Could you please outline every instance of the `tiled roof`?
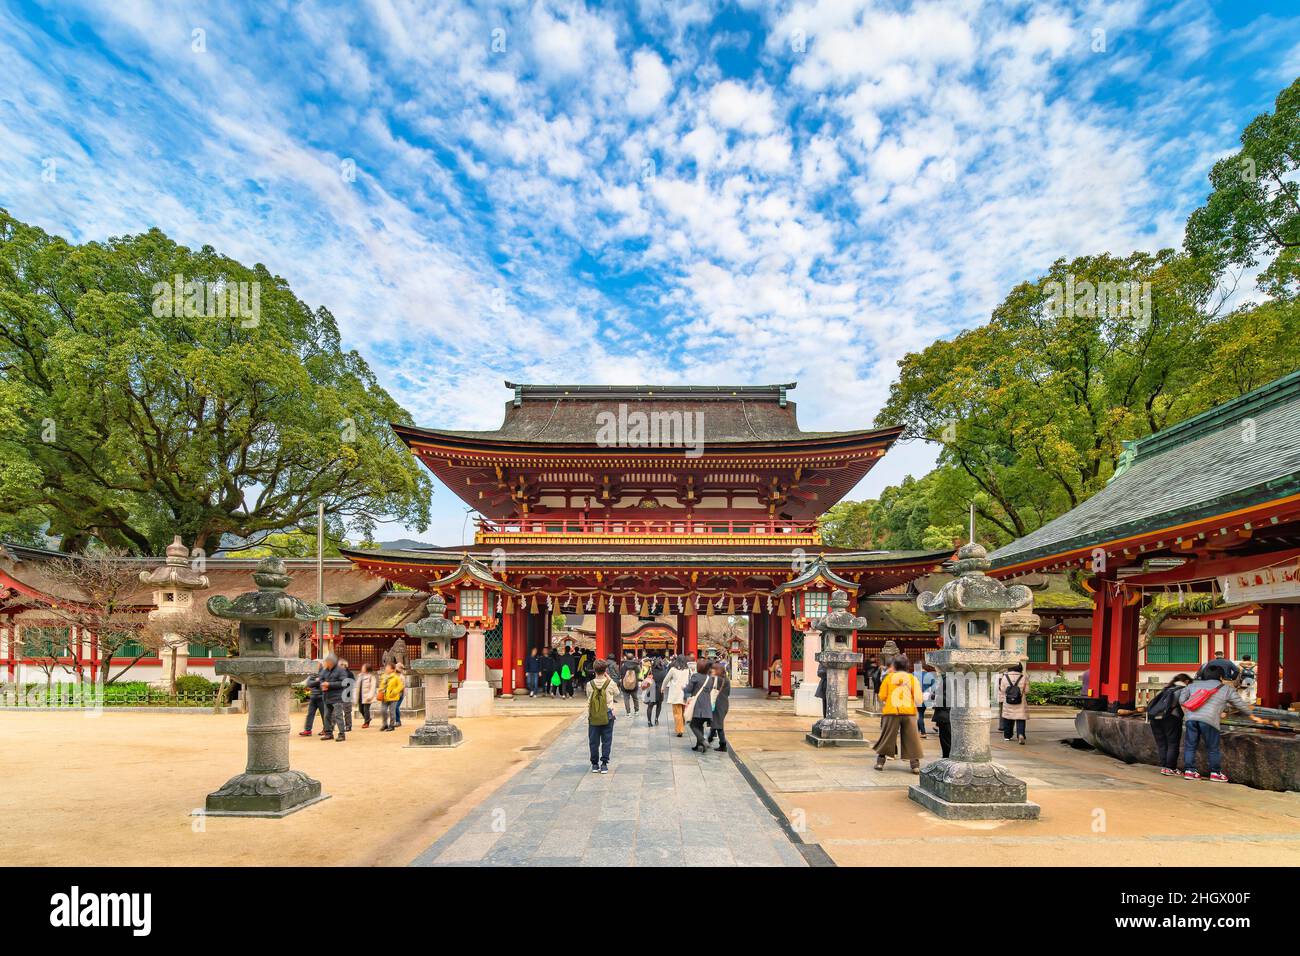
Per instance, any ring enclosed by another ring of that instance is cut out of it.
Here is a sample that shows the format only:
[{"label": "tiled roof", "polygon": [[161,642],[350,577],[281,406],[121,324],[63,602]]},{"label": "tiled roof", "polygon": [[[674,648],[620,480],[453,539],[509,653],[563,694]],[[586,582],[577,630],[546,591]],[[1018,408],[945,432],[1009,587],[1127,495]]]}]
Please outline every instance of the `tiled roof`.
[{"label": "tiled roof", "polygon": [[990,557],[995,569],[1031,562],[1227,513],[1300,493],[1300,371],[1133,443],[1129,465],[1122,467],[1105,487],[1081,504],[1028,535],[995,551]]},{"label": "tiled roof", "polygon": [[515,390],[515,399],[506,402],[503,424],[497,429],[481,431],[418,428],[394,425],[394,431],[406,441],[447,439],[493,443],[519,443],[564,446],[597,444],[603,420],[597,418],[603,413],[618,414],[619,406],[648,415],[699,415],[704,445],[829,440],[881,433],[879,437],[889,439],[899,429],[809,432],[799,429],[795,403],[786,400],[786,391],[795,387],[794,383],[768,386],[556,386],[518,385],[505,383]]}]

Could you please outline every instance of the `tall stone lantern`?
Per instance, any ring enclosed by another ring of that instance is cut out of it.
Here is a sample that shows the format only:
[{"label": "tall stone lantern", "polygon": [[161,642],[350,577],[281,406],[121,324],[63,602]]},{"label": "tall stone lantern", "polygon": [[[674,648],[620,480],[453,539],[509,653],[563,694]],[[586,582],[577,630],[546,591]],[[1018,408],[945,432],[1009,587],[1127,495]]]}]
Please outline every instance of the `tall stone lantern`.
[{"label": "tall stone lantern", "polygon": [[220,595],[210,598],[206,606],[214,616],[239,622],[239,656],[215,662],[216,673],[229,676],[244,686],[248,704],[246,770],[206,797],[207,815],[281,817],[324,799],[319,782],[289,766],[290,686],[311,674],[311,661],[299,657],[299,631],[301,623],[319,620],[329,614],[326,605],[309,603],[285,592],[290,580],[280,557],[265,557],[259,563],[252,577],[259,590],[244,593],[232,600]]},{"label": "tall stone lantern", "polygon": [[155,610],[149,613],[149,619],[162,623],[164,645],[160,650],[160,657],[167,672],[170,691],[174,694],[176,677],[185,675],[188,655],[188,646],[182,653],[183,636],[167,628],[168,623],[178,619],[194,610],[193,592],[209,588],[209,579],[190,565],[190,554],[180,536],[176,535],[172,543],[167,547],[165,563],[149,571],[140,571],[140,581],[152,588]]},{"label": "tall stone lantern", "polygon": [[994,675],[1021,659],[1016,651],[1003,649],[1001,629],[1002,615],[1032,606],[1032,591],[1021,585],[1006,586],[985,573],[990,566],[986,549],[972,540],[960,549],[952,569],[959,575],[935,593],[926,591],[917,597],[917,607],[924,613],[942,616],[942,648],[925,655],[940,673],[941,705],[949,705],[953,740],[949,757],[930,762],[922,771],[919,784],[909,788],[909,798],[946,819],[1037,819],[1041,808],[1027,801],[1026,784],[990,758],[990,724],[996,704]]},{"label": "tall stone lantern", "polygon": [[465,554],[460,565],[450,574],[431,583],[430,588],[433,593],[454,595],[455,603],[452,619],[456,623],[464,626],[466,633],[466,678],[457,688],[457,718],[491,716],[494,712],[495,694],[487,680],[484,631],[495,624],[503,595],[519,596],[518,590],[498,580],[479,562]]},{"label": "tall stone lantern", "polygon": [[[823,644],[822,623],[832,611],[832,594],[836,591],[856,593],[857,585],[829,569],[824,556],[820,555],[793,579],[773,589],[772,598],[781,599],[787,594],[791,594],[793,623],[803,634],[803,677],[794,695],[796,715],[832,718],[831,692],[832,674],[839,666],[828,663],[821,655]],[[844,636],[843,645],[825,647],[827,651],[844,652],[855,655],[840,674],[847,695],[847,669],[861,662],[862,658],[852,647],[852,631],[866,626],[866,621],[846,615],[857,623]],[[819,663],[826,664],[827,678],[826,708],[823,712],[822,700],[815,696],[818,685],[817,671]],[[837,739],[861,741],[861,734],[847,715],[847,704],[842,716],[857,735]],[[830,745],[836,738],[819,736],[820,745]],[[828,635],[825,640],[834,642]],[[788,668],[793,662],[785,662]]]},{"label": "tall stone lantern", "polygon": [[405,626],[405,632],[420,646],[420,656],[410,661],[410,670],[424,677],[426,722],[409,737],[409,746],[450,748],[458,746],[464,741],[461,731],[449,721],[449,677],[459,669],[460,661],[452,657],[453,641],[466,635],[466,628],[445,618],[446,601],[435,592],[426,603],[427,615],[423,619]]}]

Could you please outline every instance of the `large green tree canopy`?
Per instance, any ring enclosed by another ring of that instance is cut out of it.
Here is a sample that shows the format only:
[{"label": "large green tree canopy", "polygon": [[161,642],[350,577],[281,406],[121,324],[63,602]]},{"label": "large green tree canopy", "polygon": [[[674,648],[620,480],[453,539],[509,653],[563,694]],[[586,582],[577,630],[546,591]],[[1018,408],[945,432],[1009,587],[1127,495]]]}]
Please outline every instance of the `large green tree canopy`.
[{"label": "large green tree canopy", "polygon": [[[1091,496],[1107,482],[1126,441],[1142,437],[1300,368],[1300,121],[1300,79],[1279,94],[1275,111],[1255,118],[1242,134],[1242,151],[1214,165],[1209,199],[1188,220],[1184,249],[1120,256],[1101,254],[1057,261],[1042,275],[1013,289],[985,324],[906,356],[877,424],[904,424],[904,437],[939,443],[937,468],[926,477],[886,489],[878,501],[840,503],[823,521],[823,538],[831,545],[921,548],[959,526],[970,502],[975,504],[980,539],[998,545],[1025,535]],[[1268,298],[1223,310],[1242,272],[1264,262],[1259,285]]]},{"label": "large green tree canopy", "polygon": [[[333,538],[350,529],[366,537],[377,522],[393,520],[424,530],[432,483],[387,426],[410,417],[379,385],[359,354],[341,349],[336,321],[325,308],[311,309],[260,264],[249,268],[206,247],[196,251],[176,244],[158,230],[76,246],[0,212],[0,533],[23,535],[44,527],[70,552],[94,543],[158,555],[176,532],[191,546],[214,550],[227,533],[254,543],[275,532],[314,527],[317,503],[324,503]],[[237,315],[216,308],[226,300]]]}]

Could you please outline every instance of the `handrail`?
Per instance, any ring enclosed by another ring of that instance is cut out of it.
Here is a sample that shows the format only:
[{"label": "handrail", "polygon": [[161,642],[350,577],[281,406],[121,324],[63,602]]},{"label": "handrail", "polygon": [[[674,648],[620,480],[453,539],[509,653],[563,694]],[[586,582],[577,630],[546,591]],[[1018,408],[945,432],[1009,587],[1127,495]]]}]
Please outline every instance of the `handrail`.
[{"label": "handrail", "polygon": [[750,519],[673,518],[589,518],[577,517],[494,519],[478,517],[477,526],[480,533],[495,534],[528,534],[679,535],[685,537],[693,535],[807,535],[817,531],[817,521],[764,518]]}]

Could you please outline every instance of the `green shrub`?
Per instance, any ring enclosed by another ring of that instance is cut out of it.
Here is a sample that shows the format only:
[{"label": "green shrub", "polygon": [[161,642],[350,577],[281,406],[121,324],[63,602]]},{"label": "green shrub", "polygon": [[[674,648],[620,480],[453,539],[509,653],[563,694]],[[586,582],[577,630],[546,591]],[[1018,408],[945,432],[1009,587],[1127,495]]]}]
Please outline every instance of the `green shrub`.
[{"label": "green shrub", "polygon": [[176,678],[176,691],[178,695],[214,697],[219,685],[198,674],[187,674]]},{"label": "green shrub", "polygon": [[1035,705],[1070,705],[1076,702],[1072,699],[1082,696],[1082,686],[1080,681],[1055,681],[1031,682],[1026,696],[1028,704]]}]

